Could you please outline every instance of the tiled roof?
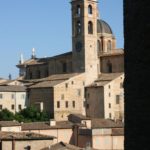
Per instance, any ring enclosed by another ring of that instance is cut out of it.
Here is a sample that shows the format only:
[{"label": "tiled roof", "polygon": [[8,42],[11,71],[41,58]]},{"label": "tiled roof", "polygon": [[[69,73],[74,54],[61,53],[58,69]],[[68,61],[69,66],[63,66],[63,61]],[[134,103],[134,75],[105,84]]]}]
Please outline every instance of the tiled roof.
[{"label": "tiled roof", "polygon": [[15,121],[0,121],[0,127],[6,127],[17,126],[21,126],[21,125],[19,122]]},{"label": "tiled roof", "polygon": [[113,128],[112,131],[112,135],[115,136],[119,136],[120,134],[120,136],[124,135],[124,128]]},{"label": "tiled roof", "polygon": [[93,119],[92,120],[92,126],[93,130],[95,128],[123,128],[124,126],[124,124],[123,123],[118,121],[119,122],[112,121],[114,120],[106,119],[99,119],[95,118]]},{"label": "tiled roof", "polygon": [[119,73],[104,73],[100,74],[97,80],[95,80],[95,82],[88,86],[86,87],[99,87],[104,86],[113,80],[124,74],[123,72]]},{"label": "tiled roof", "polygon": [[71,129],[74,124],[68,121],[60,121],[55,123],[57,124],[54,126],[50,126],[50,123],[48,122],[39,122],[25,123],[22,124],[22,130],[40,130],[55,129]]},{"label": "tiled roof", "polygon": [[26,91],[26,87],[22,86],[11,85],[9,86],[0,86],[0,92],[25,92]]},{"label": "tiled roof", "polygon": [[56,144],[51,146],[50,149],[48,148],[40,149],[42,150],[83,150],[83,148],[76,147],[76,146],[65,143],[61,142],[60,142]]},{"label": "tiled roof", "polygon": [[33,88],[31,89],[36,88],[40,88],[53,87],[56,85],[61,83],[65,81],[66,80],[59,80],[55,81],[46,81],[38,83],[29,87],[29,88]]},{"label": "tiled roof", "polygon": [[13,140],[11,139],[19,140],[40,140],[38,139],[43,140],[48,140],[56,138],[52,136],[48,136],[34,133],[28,132],[30,133],[26,132],[0,132],[0,140]]},{"label": "tiled roof", "polygon": [[49,60],[59,58],[68,56],[72,55],[72,52],[68,52],[58,55],[50,57],[42,58],[40,58],[30,59],[26,61],[22,64],[19,64],[16,66],[20,67],[18,66],[31,65],[40,65],[47,64]]},{"label": "tiled roof", "polygon": [[100,74],[97,80],[96,81],[96,82],[101,81],[110,81],[115,79],[120,76],[124,74],[123,72],[119,73],[104,73]]},{"label": "tiled roof", "polygon": [[39,88],[48,87],[52,87],[65,81],[77,75],[79,75],[79,73],[72,73],[68,74],[62,74],[50,75],[49,77],[37,80],[33,80],[29,82],[36,82],[34,83],[38,82],[38,83],[31,86],[29,87],[32,88]]}]

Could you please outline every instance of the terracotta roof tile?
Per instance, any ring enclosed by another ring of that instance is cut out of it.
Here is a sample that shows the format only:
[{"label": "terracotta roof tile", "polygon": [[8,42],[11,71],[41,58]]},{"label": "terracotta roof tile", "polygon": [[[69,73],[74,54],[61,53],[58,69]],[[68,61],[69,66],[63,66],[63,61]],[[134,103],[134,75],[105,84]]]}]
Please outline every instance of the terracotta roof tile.
[{"label": "terracotta roof tile", "polygon": [[0,132],[0,140],[12,140],[13,137],[15,140],[35,140],[39,139],[43,140],[48,139],[52,139],[56,138],[52,136],[48,136],[40,134],[33,133],[29,132],[30,133],[26,132]]},{"label": "terracotta roof tile", "polygon": [[21,126],[21,125],[19,122],[15,121],[0,121],[0,127],[6,127],[17,126]]},{"label": "terracotta roof tile", "polygon": [[26,87],[22,86],[11,85],[9,86],[0,86],[0,92],[25,92],[26,91]]}]

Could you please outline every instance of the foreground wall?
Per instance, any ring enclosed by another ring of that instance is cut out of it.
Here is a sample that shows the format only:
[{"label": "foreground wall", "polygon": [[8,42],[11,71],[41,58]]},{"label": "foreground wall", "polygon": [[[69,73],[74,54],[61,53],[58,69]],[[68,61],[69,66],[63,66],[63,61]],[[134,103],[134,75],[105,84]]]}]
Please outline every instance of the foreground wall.
[{"label": "foreground wall", "polygon": [[125,40],[125,116],[126,114],[125,121],[125,150],[141,150],[143,149],[148,150],[150,149],[149,137],[150,117],[149,98],[150,100],[150,79],[149,81],[150,73],[150,21],[149,17],[150,9],[150,0],[124,0],[124,10]]}]

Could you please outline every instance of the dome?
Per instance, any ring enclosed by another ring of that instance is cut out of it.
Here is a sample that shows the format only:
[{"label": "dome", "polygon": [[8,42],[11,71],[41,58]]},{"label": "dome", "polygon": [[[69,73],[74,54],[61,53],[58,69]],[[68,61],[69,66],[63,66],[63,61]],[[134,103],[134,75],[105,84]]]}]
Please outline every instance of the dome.
[{"label": "dome", "polygon": [[111,27],[104,21],[99,19],[97,21],[97,33],[102,33],[113,34]]}]

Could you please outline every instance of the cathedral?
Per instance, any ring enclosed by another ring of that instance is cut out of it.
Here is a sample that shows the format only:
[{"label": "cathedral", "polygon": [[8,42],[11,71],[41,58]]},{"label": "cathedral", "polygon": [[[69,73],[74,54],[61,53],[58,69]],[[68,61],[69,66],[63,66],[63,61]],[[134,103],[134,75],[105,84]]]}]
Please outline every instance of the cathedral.
[{"label": "cathedral", "polygon": [[72,51],[52,57],[40,58],[36,57],[34,48],[32,51],[32,57],[28,60],[25,61],[21,58],[20,62],[17,66],[20,72],[20,79],[28,88],[28,99],[29,97],[28,105],[34,105],[40,109],[48,112],[51,118],[58,120],[67,120],[67,116],[72,113],[85,115],[89,117],[97,117],[115,119],[123,118],[123,96],[124,65],[124,54],[123,49],[116,49],[116,38],[109,24],[99,18],[98,4],[98,0],[71,0],[72,20]]}]

